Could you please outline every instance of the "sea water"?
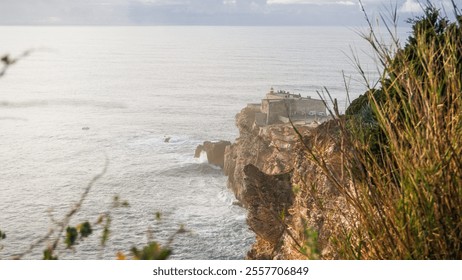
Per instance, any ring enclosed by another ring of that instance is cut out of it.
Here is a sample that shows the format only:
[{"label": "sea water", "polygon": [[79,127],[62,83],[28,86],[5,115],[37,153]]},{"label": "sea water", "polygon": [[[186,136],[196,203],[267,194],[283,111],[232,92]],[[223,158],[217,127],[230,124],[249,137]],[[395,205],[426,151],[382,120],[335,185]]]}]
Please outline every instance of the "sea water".
[{"label": "sea water", "polygon": [[[60,259],[114,259],[118,251],[126,253],[133,247],[141,248],[152,240],[170,246],[173,251],[172,259],[243,259],[255,237],[246,224],[246,211],[234,203],[236,199],[226,186],[226,178],[218,167],[209,165],[204,158],[194,159],[194,148],[205,140],[234,140],[238,135],[234,122],[235,115],[248,103],[257,103],[272,87],[315,98],[326,87],[343,111],[346,105],[346,85],[352,98],[364,92],[365,88],[352,63],[352,52],[359,56],[368,75],[374,76],[375,67],[368,57],[369,49],[354,28],[338,27],[184,27],[0,27],[0,55],[9,54],[14,58],[31,49],[31,54],[10,67],[0,82],[0,230],[6,233],[7,238],[0,242],[0,259],[6,259],[25,251],[57,225],[79,200],[91,180],[105,168],[106,172],[94,184],[70,225],[74,226],[87,220],[93,223],[104,213],[111,216],[110,235],[105,247],[100,245],[102,225],[95,228],[94,234],[79,243],[73,251],[62,244],[56,252]],[[53,239],[39,245],[23,258],[40,260],[43,251]],[[113,207],[114,196],[129,203],[129,207]],[[181,226],[188,231],[170,238]]]}]

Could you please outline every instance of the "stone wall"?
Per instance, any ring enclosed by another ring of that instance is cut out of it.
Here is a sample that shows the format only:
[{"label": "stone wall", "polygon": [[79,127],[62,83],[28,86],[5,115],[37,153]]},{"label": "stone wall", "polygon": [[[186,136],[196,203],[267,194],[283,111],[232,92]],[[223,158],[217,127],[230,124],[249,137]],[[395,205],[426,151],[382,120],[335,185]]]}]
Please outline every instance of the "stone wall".
[{"label": "stone wall", "polygon": [[277,101],[270,101],[268,104],[267,124],[271,124],[278,123],[279,121],[279,116],[282,116],[287,117],[288,115],[288,108],[284,100],[279,100]]},{"label": "stone wall", "polygon": [[312,99],[300,99],[302,100],[298,100],[294,103],[292,108],[293,112],[298,112],[296,113],[303,114],[308,113],[311,111],[315,111],[316,113],[321,112],[326,112],[326,108],[324,103],[322,100]]},{"label": "stone wall", "polygon": [[314,111],[316,116],[321,112],[325,114],[326,110],[325,103],[321,100],[316,99],[296,98],[290,98],[286,99],[262,99],[261,110],[262,112],[267,114],[266,124],[270,125],[271,124],[279,123],[282,117],[286,118],[290,117],[293,119],[305,119],[306,115]]}]

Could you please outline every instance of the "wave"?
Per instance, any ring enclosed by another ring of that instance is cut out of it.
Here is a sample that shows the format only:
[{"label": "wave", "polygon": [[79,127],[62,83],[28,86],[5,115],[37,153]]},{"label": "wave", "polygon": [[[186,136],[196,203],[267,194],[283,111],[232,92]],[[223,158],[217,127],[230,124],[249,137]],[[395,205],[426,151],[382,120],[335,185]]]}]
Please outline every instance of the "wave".
[{"label": "wave", "polygon": [[171,168],[160,170],[158,172],[159,175],[171,177],[189,177],[197,175],[201,175],[224,176],[222,170],[217,166],[212,165],[207,163],[201,163],[187,163],[180,166],[175,166]]},{"label": "wave", "polygon": [[0,116],[0,121],[28,121],[28,119],[19,117],[7,117],[9,116],[4,117]]},{"label": "wave", "polygon": [[15,108],[41,107],[56,106],[86,107],[112,108],[119,109],[123,109],[128,107],[125,104],[116,102],[102,101],[98,101],[79,99],[51,99],[49,100],[33,100],[10,102],[12,101],[0,101],[0,107]]}]

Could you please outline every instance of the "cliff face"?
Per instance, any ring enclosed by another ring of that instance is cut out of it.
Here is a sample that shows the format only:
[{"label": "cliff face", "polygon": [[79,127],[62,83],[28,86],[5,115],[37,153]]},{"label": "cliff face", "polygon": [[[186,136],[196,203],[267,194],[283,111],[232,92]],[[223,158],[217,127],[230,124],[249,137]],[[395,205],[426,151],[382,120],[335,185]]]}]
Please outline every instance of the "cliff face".
[{"label": "cliff face", "polygon": [[[349,214],[337,210],[345,208],[345,204],[333,185],[324,176],[318,166],[309,159],[310,155],[291,125],[273,125],[262,127],[254,126],[254,115],[257,110],[246,106],[236,117],[236,124],[239,129],[240,136],[235,143],[225,149],[224,171],[228,178],[228,185],[248,211],[247,223],[257,236],[256,242],[248,253],[248,259],[301,259],[312,258],[333,259],[337,258],[333,242],[329,237],[331,232],[346,226],[344,216]],[[333,170],[340,170],[339,145],[334,139],[339,130],[335,121],[330,121],[317,127],[301,126],[297,128],[303,137],[304,144],[312,148],[326,160],[326,164]]]},{"label": "cliff face", "polygon": [[251,107],[246,107],[240,113],[236,115],[236,126],[238,127],[240,135],[232,145],[226,148],[224,158],[224,172],[228,177],[228,185],[234,192],[237,198],[245,204],[245,200],[242,195],[244,190],[244,167],[250,163],[266,174],[279,174],[291,172],[294,153],[293,152],[297,137],[290,126],[286,125],[272,125],[261,127],[254,125],[255,115],[259,110]]}]

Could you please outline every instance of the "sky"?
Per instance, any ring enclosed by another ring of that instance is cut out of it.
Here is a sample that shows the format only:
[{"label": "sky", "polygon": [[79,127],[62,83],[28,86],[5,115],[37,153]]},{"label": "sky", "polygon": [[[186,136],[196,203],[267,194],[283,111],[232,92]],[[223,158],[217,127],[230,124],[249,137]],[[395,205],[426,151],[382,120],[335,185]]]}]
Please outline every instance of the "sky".
[{"label": "sky", "polygon": [[[358,0],[0,0],[0,25],[265,25],[336,25],[357,26],[365,23]],[[396,5],[402,22],[408,18],[417,15],[421,10],[418,0],[361,0],[368,14],[373,16]],[[438,7],[449,8],[451,4],[451,0],[432,0]],[[462,0],[455,0],[455,3],[462,7]]]}]

